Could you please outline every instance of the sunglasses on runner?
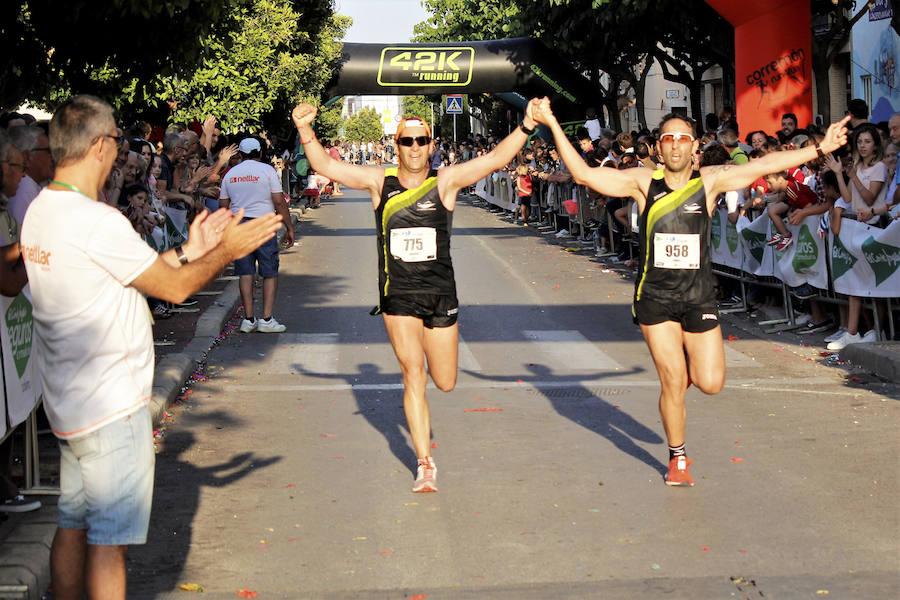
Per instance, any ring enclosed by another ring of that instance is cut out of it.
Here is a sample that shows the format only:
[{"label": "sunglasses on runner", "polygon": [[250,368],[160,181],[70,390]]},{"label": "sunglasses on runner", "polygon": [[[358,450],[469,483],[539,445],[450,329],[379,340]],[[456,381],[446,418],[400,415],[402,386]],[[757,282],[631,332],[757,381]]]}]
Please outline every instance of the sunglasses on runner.
[{"label": "sunglasses on runner", "polygon": [[412,147],[415,142],[421,147],[423,147],[430,143],[431,139],[429,136],[421,136],[413,137],[406,136],[398,138],[397,142],[401,145],[407,147]]},{"label": "sunglasses on runner", "polygon": [[682,143],[683,142],[692,143],[696,139],[693,135],[686,133],[665,133],[660,136],[660,142],[664,144]]}]

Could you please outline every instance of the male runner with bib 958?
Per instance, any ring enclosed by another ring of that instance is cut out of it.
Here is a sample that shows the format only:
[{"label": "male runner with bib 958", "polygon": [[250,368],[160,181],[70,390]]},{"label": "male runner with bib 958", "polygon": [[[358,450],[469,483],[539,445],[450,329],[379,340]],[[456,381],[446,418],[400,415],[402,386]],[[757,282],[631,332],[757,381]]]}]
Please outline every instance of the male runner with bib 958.
[{"label": "male runner with bib 958", "polygon": [[846,143],[848,117],[831,125],[821,143],[798,150],[775,152],[745,164],[702,167],[699,171],[692,170],[692,158],[699,146],[693,122],[686,117],[670,114],[661,119],[657,151],[664,164],[662,169],[630,169],[621,171],[589,167],[569,142],[553,114],[548,99],[544,97],[534,112],[535,119],[551,128],[563,159],[576,183],[585,185],[606,196],[633,198],[638,205],[640,232],[640,260],[632,312],[650,350],[661,384],[659,407],[669,447],[669,464],[665,482],[671,486],[693,485],[684,448],[686,416],[685,398],[687,387],[692,383],[706,394],[716,394],[723,388],[725,379],[724,347],[718,317],[709,249],[710,219],[720,193],[744,188],[760,177],[805,163],[837,149]]},{"label": "male runner with bib 958", "polygon": [[453,269],[449,252],[452,216],[458,192],[508,164],[516,155],[536,126],[532,113],[537,103],[536,98],[529,103],[523,123],[486,155],[434,171],[430,167],[434,146],[429,125],[417,116],[401,119],[396,135],[398,167],[385,169],[378,167],[358,166],[332,159],[317,141],[311,125],[318,111],[310,104],[298,104],[291,113],[310,164],[317,172],[348,187],[368,191],[375,212],[379,258],[379,305],[390,341],[401,368],[404,385],[404,409],[418,463],[413,492],[436,492],[436,467],[430,451],[430,415],[425,392],[429,372],[437,388],[446,392],[455,388],[457,376],[458,329],[457,322],[458,307]]}]

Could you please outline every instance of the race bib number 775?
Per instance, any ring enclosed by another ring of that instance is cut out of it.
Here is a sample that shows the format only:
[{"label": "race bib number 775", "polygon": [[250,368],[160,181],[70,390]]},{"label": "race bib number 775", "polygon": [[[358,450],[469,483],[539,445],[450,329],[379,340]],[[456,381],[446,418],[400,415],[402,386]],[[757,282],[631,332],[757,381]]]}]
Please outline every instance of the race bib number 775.
[{"label": "race bib number 775", "polygon": [[435,260],[437,252],[436,241],[436,229],[428,227],[414,227],[412,228],[400,228],[391,230],[390,239],[390,252],[393,257],[404,262],[421,262]]}]

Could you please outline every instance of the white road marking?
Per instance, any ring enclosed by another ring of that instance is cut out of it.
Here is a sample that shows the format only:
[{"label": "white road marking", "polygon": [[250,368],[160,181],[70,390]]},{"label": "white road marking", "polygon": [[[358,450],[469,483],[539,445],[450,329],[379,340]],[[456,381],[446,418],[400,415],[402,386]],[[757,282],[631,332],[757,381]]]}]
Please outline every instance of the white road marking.
[{"label": "white road marking", "polygon": [[268,357],[263,372],[269,374],[282,374],[296,372],[303,372],[313,374],[338,374],[338,333],[281,333],[275,348]]},{"label": "white road marking", "polygon": [[527,330],[522,332],[526,338],[537,343],[529,345],[528,352],[535,348],[540,353],[553,360],[554,364],[548,365],[555,370],[616,370],[622,367],[608,355],[600,350],[582,334],[576,330]]},{"label": "white road marking", "polygon": [[480,364],[465,341],[462,336],[459,336],[458,361],[458,369],[470,372],[481,372],[482,368]]}]

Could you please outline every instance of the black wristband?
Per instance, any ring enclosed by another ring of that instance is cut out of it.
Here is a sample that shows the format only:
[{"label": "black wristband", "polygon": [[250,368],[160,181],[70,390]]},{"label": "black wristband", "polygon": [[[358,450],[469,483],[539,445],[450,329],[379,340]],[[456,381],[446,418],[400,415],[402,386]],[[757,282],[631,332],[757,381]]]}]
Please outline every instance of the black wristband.
[{"label": "black wristband", "polygon": [[183,250],[181,246],[175,248],[176,255],[180,263],[183,265],[187,264],[189,261]]},{"label": "black wristband", "polygon": [[529,129],[525,127],[524,122],[520,123],[519,128],[522,132],[529,136],[535,133],[535,128],[531,129]]}]

